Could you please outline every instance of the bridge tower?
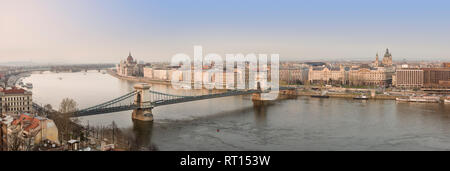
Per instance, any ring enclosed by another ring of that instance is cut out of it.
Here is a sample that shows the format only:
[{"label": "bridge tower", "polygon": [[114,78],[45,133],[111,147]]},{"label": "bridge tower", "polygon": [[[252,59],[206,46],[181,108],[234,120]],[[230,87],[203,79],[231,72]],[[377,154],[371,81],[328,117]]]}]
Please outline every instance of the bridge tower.
[{"label": "bridge tower", "polygon": [[[275,100],[289,99],[293,99],[297,98],[296,94],[296,90],[293,88],[294,89],[280,90],[279,91],[278,98]],[[254,107],[264,106],[270,104],[272,100],[265,100],[261,97],[261,93],[254,93],[252,96],[252,101],[254,105]],[[259,81],[257,84],[257,89],[261,91],[262,90]]]},{"label": "bridge tower", "polygon": [[[254,107],[264,106],[269,104],[270,102],[269,100],[265,100],[261,97],[261,93],[254,93],[252,96],[252,100]],[[257,82],[257,90],[258,90],[262,91],[261,86],[260,82]]]},{"label": "bridge tower", "polygon": [[152,106],[150,100],[149,92],[150,86],[147,84],[136,84],[134,87],[137,93],[136,93],[134,102],[137,107],[137,109],[133,110],[132,117],[133,120],[148,121],[153,121]]},{"label": "bridge tower", "polygon": [[278,99],[296,99],[297,97],[297,92],[295,88],[291,88],[293,89],[281,90],[279,91],[279,95]]}]

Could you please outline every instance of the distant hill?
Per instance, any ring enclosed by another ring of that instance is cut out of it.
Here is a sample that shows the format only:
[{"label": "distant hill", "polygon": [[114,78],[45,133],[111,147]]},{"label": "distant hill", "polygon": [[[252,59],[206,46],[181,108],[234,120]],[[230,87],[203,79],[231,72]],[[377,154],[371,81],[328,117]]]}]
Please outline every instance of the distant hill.
[{"label": "distant hill", "polygon": [[17,61],[13,62],[0,62],[0,66],[24,66],[37,65],[37,64],[33,62],[28,62]]},{"label": "distant hill", "polygon": [[48,63],[40,63],[24,61],[15,61],[11,62],[0,62],[0,66],[31,66],[48,65],[62,65],[71,64],[69,63],[58,62]]}]

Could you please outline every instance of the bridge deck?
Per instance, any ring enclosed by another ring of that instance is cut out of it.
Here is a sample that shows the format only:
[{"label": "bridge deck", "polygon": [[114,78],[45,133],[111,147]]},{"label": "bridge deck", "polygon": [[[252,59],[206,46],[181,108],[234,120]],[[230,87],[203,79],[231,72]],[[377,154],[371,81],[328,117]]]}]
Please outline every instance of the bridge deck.
[{"label": "bridge deck", "polygon": [[[95,106],[75,112],[76,117],[93,115],[109,113],[132,110],[140,108],[145,109],[161,106],[187,102],[203,100],[217,98],[233,96],[247,95],[257,93],[262,93],[269,92],[269,90],[264,91],[258,90],[247,90],[243,91],[237,90],[229,90],[223,93],[211,94],[195,96],[183,96],[167,94],[150,90],[151,97],[152,101],[143,103],[151,103],[143,107],[129,102],[130,100],[133,101],[135,95],[137,94],[136,91],[131,92],[123,96]],[[280,90],[290,90],[296,88],[286,87],[280,87],[279,91]]]}]

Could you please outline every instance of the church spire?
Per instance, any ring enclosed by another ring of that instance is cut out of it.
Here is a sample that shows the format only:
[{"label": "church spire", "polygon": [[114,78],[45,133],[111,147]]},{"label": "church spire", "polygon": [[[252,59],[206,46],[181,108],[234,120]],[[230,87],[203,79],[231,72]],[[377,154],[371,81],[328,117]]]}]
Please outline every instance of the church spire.
[{"label": "church spire", "polygon": [[134,60],[131,54],[131,50],[129,53],[129,56],[127,57],[127,61],[130,63],[134,61]]},{"label": "church spire", "polygon": [[390,57],[391,55],[388,48],[386,50],[385,57]]},{"label": "church spire", "polygon": [[379,66],[379,55],[377,51],[375,62],[374,60],[373,65],[375,67],[377,67]]}]

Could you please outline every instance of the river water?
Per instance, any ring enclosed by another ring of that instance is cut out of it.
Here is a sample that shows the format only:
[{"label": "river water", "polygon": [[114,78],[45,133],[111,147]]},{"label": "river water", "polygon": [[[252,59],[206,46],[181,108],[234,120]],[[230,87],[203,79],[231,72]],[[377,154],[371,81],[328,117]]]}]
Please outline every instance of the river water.
[{"label": "river water", "polygon": [[[98,125],[109,125],[114,121],[122,130],[127,130],[137,138],[143,146],[152,144],[160,150],[332,150],[450,150],[450,104],[431,104],[399,103],[388,100],[374,100],[364,101],[334,98],[326,99],[317,99],[308,97],[279,101],[267,106],[254,108],[249,96],[236,96],[163,106],[153,109],[154,119],[153,123],[132,122],[130,111],[85,117],[81,118],[83,124]],[[57,109],[62,99],[68,97],[76,100],[80,108],[86,108],[115,98],[132,91],[135,83],[118,79],[109,75],[94,71],[74,73],[35,73],[24,79],[24,83],[33,82],[33,101],[43,104],[50,104]],[[204,92],[190,92],[174,90],[168,85],[151,85],[153,90],[183,95],[206,93]]]}]

